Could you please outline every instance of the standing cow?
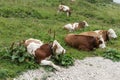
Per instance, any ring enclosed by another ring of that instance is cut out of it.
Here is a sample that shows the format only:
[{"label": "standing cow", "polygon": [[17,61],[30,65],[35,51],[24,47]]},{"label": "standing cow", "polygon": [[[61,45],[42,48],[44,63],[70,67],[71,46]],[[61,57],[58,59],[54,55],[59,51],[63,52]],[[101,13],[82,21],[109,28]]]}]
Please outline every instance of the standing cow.
[{"label": "standing cow", "polygon": [[71,13],[70,7],[69,7],[65,5],[60,4],[58,7],[58,12],[57,10],[58,14],[60,12],[65,12],[66,13],[68,17],[72,14]]}]

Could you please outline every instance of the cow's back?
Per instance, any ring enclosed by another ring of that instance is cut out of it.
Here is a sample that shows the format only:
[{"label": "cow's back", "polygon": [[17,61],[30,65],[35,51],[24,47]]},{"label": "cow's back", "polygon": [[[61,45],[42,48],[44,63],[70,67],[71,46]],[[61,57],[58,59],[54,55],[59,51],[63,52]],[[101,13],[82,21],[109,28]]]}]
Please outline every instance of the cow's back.
[{"label": "cow's back", "polygon": [[85,35],[89,36],[98,37],[100,35],[98,34],[97,33],[93,31],[88,31],[90,32],[83,32],[78,35]]},{"label": "cow's back", "polygon": [[82,49],[87,48],[85,50],[89,49],[90,50],[91,50],[95,47],[96,43],[96,39],[93,37],[92,36],[80,35],[68,34],[65,38],[65,42],[69,45],[76,48],[81,49],[81,47],[85,47]]}]

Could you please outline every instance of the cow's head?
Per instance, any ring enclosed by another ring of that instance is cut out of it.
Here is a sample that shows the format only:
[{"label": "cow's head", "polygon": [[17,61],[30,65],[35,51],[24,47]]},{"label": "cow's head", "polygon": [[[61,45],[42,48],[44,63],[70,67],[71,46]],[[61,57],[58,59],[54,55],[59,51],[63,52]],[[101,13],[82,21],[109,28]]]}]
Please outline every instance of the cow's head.
[{"label": "cow's head", "polygon": [[59,10],[63,10],[63,5],[61,3],[58,7]]},{"label": "cow's head", "polygon": [[89,26],[87,22],[86,21],[83,21],[79,22],[79,23],[78,27],[82,27],[83,28]]},{"label": "cow's head", "polygon": [[84,20],[83,22],[85,23],[85,27],[88,27],[89,26],[87,22]]},{"label": "cow's head", "polygon": [[61,44],[56,41],[58,40],[54,40],[52,45],[52,49],[53,49],[55,55],[63,54],[66,53],[66,50],[60,45]]},{"label": "cow's head", "polygon": [[108,37],[111,38],[117,38],[117,36],[114,30],[113,29],[109,29],[108,32]]}]

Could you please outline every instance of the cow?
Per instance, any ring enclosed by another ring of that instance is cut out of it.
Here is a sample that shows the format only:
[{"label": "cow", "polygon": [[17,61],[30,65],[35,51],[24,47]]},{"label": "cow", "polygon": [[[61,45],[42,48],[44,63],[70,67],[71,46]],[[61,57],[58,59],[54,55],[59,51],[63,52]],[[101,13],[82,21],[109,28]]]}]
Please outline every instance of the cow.
[{"label": "cow", "polygon": [[103,38],[105,42],[108,41],[113,38],[116,39],[117,37],[117,36],[114,30],[110,28],[109,30],[99,30],[93,31],[100,35],[102,35]]},{"label": "cow", "polygon": [[70,23],[65,25],[64,28],[65,29],[69,31],[70,32],[83,28],[87,27],[88,26],[89,26],[87,22],[85,21],[80,21],[79,23],[77,22],[72,23],[74,24]]},{"label": "cow", "polygon": [[26,46],[27,48],[28,53],[34,56],[35,57],[35,61],[39,64],[43,65],[47,65],[51,66],[57,70],[60,70],[60,67],[56,65],[51,61],[49,60],[51,57],[52,56],[56,56],[57,55],[66,53],[66,50],[59,44],[57,40],[55,40],[51,43],[44,43],[40,44],[36,42],[38,41],[36,39],[33,41],[32,41],[28,39],[29,40],[26,40],[24,44],[27,45],[25,44],[29,44]]},{"label": "cow", "polygon": [[57,10],[58,14],[60,12],[66,12],[66,13],[68,17],[72,14],[71,13],[70,7],[66,6],[67,5],[60,4],[58,7],[58,12]]},{"label": "cow", "polygon": [[91,51],[95,49],[96,48],[102,47],[99,45],[104,45],[101,40],[97,37],[89,36],[85,35],[73,34],[67,34],[65,38],[65,42],[69,45],[73,47],[78,49],[79,50]]}]

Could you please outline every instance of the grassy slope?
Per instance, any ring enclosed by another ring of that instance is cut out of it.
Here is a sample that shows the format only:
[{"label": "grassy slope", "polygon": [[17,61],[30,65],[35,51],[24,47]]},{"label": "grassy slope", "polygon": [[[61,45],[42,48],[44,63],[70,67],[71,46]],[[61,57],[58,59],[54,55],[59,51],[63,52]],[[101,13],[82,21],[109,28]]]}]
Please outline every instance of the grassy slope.
[{"label": "grassy slope", "polygon": [[[71,53],[71,55],[75,58],[81,59],[87,56],[102,55],[104,51],[108,48],[115,48],[119,50],[120,49],[120,45],[119,40],[120,42],[120,37],[116,40],[112,40],[111,42],[108,42],[107,47],[106,49],[98,49],[95,51],[88,52],[84,51],[79,51],[75,49],[65,45],[64,41],[64,37],[68,32],[62,28],[65,24],[72,22],[76,22],[80,21],[85,20],[89,23],[90,27],[87,28],[83,30],[84,29],[79,30],[73,33],[78,33],[86,31],[90,31],[100,29],[106,29],[112,28],[117,32],[118,36],[120,36],[119,28],[120,28],[120,22],[119,24],[120,19],[119,14],[120,16],[120,6],[112,3],[110,4],[100,4],[102,3],[96,4],[92,4],[82,0],[77,0],[77,1],[73,3],[65,1],[64,2],[72,8],[72,12],[74,12],[71,17],[66,17],[66,14],[63,13],[59,14],[56,13],[57,11],[58,4],[61,3],[57,0],[0,0],[0,14],[2,15],[0,18],[0,47],[6,47],[10,45],[13,41],[17,41],[30,38],[30,37],[37,38],[44,41],[44,42],[48,42],[51,40],[50,37],[51,35],[52,37],[53,33],[49,34],[48,32],[50,28],[52,31],[52,33],[55,29],[56,33],[56,39],[64,46],[67,51],[67,53]],[[0,67],[2,72],[2,68],[3,69],[8,72],[8,76],[12,77],[13,76],[18,72],[25,70],[25,64],[21,65],[17,65],[12,63],[8,60],[5,59],[3,60],[4,59],[0,60]],[[14,11],[19,11],[17,12],[22,14],[18,14]],[[25,12],[29,12],[26,16],[26,13]],[[0,54],[1,57],[3,55],[1,54]],[[89,6],[89,10],[88,8]]]}]

